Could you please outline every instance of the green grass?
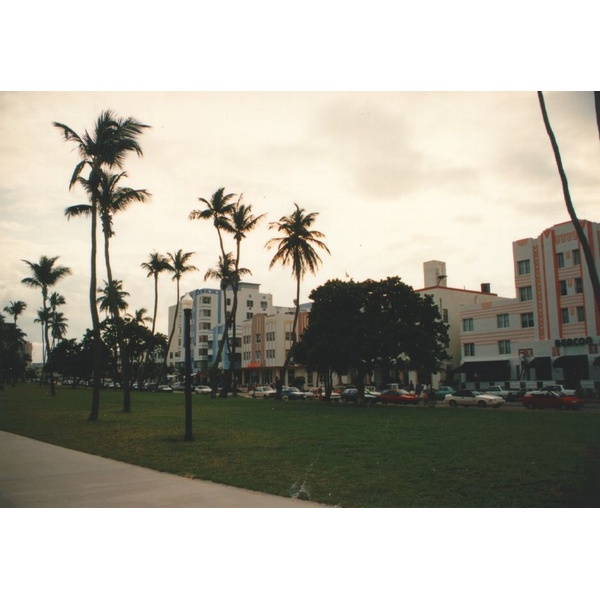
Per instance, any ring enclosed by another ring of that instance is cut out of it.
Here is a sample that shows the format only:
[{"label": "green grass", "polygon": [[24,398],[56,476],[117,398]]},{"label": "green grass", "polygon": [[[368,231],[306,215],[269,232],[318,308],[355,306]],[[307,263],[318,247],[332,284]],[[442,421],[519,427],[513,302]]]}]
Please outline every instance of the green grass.
[{"label": "green grass", "polygon": [[410,407],[359,407],[308,402],[278,402],[243,398],[214,399],[193,396],[194,442],[184,442],[184,397],[180,394],[134,393],[131,414],[122,413],[122,396],[119,392],[103,391],[98,422],[88,421],[92,391],[58,388],[58,397],[50,398],[48,389],[33,385],[20,385],[0,393],[0,429],[54,444],[159,470],[286,496],[304,486],[313,501],[348,507],[591,507],[600,506],[600,411],[586,410],[580,412],[487,410]]}]

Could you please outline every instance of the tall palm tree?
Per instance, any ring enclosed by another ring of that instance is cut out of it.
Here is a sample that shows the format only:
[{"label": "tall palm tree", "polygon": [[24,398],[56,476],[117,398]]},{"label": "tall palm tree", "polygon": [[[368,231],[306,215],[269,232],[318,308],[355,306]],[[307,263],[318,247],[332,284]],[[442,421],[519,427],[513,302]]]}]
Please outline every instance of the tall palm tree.
[{"label": "tall palm tree", "polygon": [[[237,290],[241,277],[252,273],[249,269],[236,267],[235,261],[232,253],[228,253],[223,257],[219,257],[216,269],[207,269],[204,280],[213,279],[220,281],[220,288],[223,292],[224,302],[225,308],[227,305],[227,289]],[[235,306],[233,306],[232,311],[226,312],[225,319],[225,327],[223,335],[219,341],[218,350],[212,365],[213,375],[212,374],[213,391],[216,390],[216,373],[221,359],[224,346],[229,340],[229,335],[228,331],[233,321]],[[233,353],[229,346],[230,364],[230,376],[235,358],[235,342]],[[227,385],[223,393],[227,394]],[[233,331],[233,336],[235,339],[235,331]]]},{"label": "tall palm tree", "polygon": [[18,301],[11,301],[9,305],[5,306],[3,310],[7,313],[13,317],[15,325],[17,324],[17,319],[24,311],[27,305],[24,301],[16,300]]},{"label": "tall palm tree", "polygon": [[550,124],[542,91],[538,91],[538,98],[546,131],[549,137],[556,161],[563,190],[563,194],[567,210],[573,224],[585,257],[596,303],[597,308],[600,312],[600,278],[597,271],[592,250],[589,241],[579,220],[576,213],[569,190],[567,177],[563,165],[558,145],[554,134]]},{"label": "tall palm tree", "polygon": [[266,245],[267,250],[277,245],[277,250],[270,264],[269,269],[279,263],[284,266],[291,265],[292,274],[296,281],[296,291],[295,308],[292,332],[292,343],[285,360],[282,370],[281,382],[284,383],[287,375],[287,370],[297,339],[296,331],[300,306],[300,283],[306,273],[316,274],[319,264],[322,262],[314,247],[330,253],[325,243],[320,240],[325,237],[323,233],[310,229],[319,213],[307,213],[295,203],[295,211],[290,215],[284,216],[277,222],[270,223],[268,228],[277,230],[282,236],[270,240]]},{"label": "tall palm tree", "polygon": [[167,253],[168,257],[169,271],[173,273],[171,280],[176,282],[176,301],[174,318],[170,328],[170,332],[168,340],[168,344],[164,362],[166,367],[168,353],[171,346],[176,326],[180,300],[180,280],[184,274],[199,270],[194,266],[188,263],[189,259],[196,253],[192,252],[184,253],[181,248],[174,253]]},{"label": "tall palm tree", "polygon": [[74,168],[69,187],[81,181],[81,173],[89,167],[86,190],[90,196],[91,208],[91,242],[89,302],[93,328],[93,388],[90,420],[97,420],[99,415],[100,383],[100,375],[102,344],[100,334],[100,322],[96,302],[96,288],[97,284],[96,267],[96,232],[102,168],[122,168],[125,156],[132,151],[139,156],[143,155],[138,138],[148,126],[130,117],[124,119],[117,117],[112,110],[105,110],[99,116],[91,133],[86,130],[81,136],[69,127],[61,123],[53,122],[54,126],[61,130],[65,141],[74,142],[78,148],[81,160]]},{"label": "tall palm tree", "polygon": [[199,201],[207,207],[203,209],[191,211],[189,215],[189,220],[212,220],[213,224],[216,229],[218,234],[221,252],[221,256],[225,257],[226,254],[221,231],[231,231],[231,226],[228,216],[232,212],[234,205],[232,201],[236,194],[224,194],[224,188],[219,188],[212,196],[210,200],[199,198]]},{"label": "tall palm tree", "polygon": [[37,316],[34,320],[34,323],[39,323],[41,326],[42,348],[42,362],[43,366],[42,371],[43,373],[45,370],[45,365],[47,357],[47,349],[45,339],[46,339],[45,332],[45,328],[50,325],[51,319],[51,312],[49,308],[39,308],[37,311]]},{"label": "tall palm tree", "polygon": [[170,265],[166,257],[156,252],[154,252],[149,255],[149,261],[141,263],[142,268],[147,271],[147,277],[154,277],[154,307],[152,321],[152,336],[155,332],[158,304],[158,277],[162,272],[170,270]]},{"label": "tall palm tree", "polygon": [[51,313],[50,318],[50,330],[52,341],[51,350],[53,350],[56,344],[56,339],[61,339],[66,332],[67,326],[65,321],[69,320],[64,318],[64,314],[57,311],[57,308],[66,304],[65,297],[57,292],[53,292],[49,298],[49,308]]},{"label": "tall palm tree", "polygon": [[239,268],[241,253],[241,243],[248,233],[255,229],[259,222],[265,217],[264,213],[257,216],[252,214],[252,204],[246,205],[242,204],[243,194],[241,194],[229,215],[230,231],[232,233],[236,243],[235,269],[237,273],[233,286],[232,329],[233,333],[232,338],[232,349],[230,363],[230,380],[235,385],[235,363],[237,339],[237,326],[236,322],[238,302],[238,292],[241,275],[239,272]]},{"label": "tall palm tree", "polygon": [[[22,283],[31,288],[38,288],[41,290],[43,302],[43,312],[49,311],[48,302],[48,295],[49,289],[55,285],[58,281],[71,274],[71,269],[64,266],[54,266],[60,256],[51,257],[41,256],[38,263],[31,262],[26,260],[23,261],[29,266],[33,275],[22,279]],[[50,350],[49,335],[49,319],[46,319],[43,326],[45,349],[43,364],[43,370],[45,371],[46,365],[45,354]],[[55,396],[56,392],[52,375],[50,377],[50,390],[51,396]]]},{"label": "tall palm tree", "polygon": [[[151,195],[145,190],[119,186],[120,180],[128,175],[124,172],[116,174],[108,173],[101,169],[99,173],[100,180],[98,190],[98,197],[97,206],[102,226],[104,241],[104,253],[107,276],[108,286],[112,286],[114,280],[110,258],[110,240],[115,234],[113,224],[114,215],[125,210],[135,202],[145,202]],[[124,397],[124,412],[131,412],[129,361],[127,354],[127,346],[124,342],[121,320],[118,318],[119,308],[116,304],[109,307],[113,315],[118,346],[121,357],[121,364],[123,377],[122,386]],[[68,218],[72,216],[89,215],[92,209],[92,204],[70,206],[65,212]],[[86,190],[89,198],[93,197],[94,190],[89,181],[80,176],[78,180]],[[114,296],[108,296],[109,301],[114,299]]]},{"label": "tall palm tree", "polygon": [[[100,310],[106,312],[107,317],[111,312],[114,320],[120,317],[120,312],[127,310],[129,305],[125,298],[129,296],[128,292],[124,291],[122,281],[117,279],[112,281],[112,284],[104,280],[104,287],[97,290],[100,295],[98,296],[97,300]],[[115,305],[117,307],[116,316],[112,309]]]}]

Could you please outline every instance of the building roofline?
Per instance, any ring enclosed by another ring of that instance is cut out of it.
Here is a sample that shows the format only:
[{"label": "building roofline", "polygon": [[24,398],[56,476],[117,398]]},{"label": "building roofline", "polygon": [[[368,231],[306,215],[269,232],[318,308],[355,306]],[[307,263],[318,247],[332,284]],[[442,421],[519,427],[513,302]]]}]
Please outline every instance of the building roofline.
[{"label": "building roofline", "polygon": [[441,286],[431,286],[423,288],[417,289],[414,291],[419,292],[424,292],[430,290],[447,290],[461,292],[466,293],[483,295],[493,297],[498,297],[498,294],[490,292],[484,292],[480,290],[471,290],[456,288],[445,286]]}]

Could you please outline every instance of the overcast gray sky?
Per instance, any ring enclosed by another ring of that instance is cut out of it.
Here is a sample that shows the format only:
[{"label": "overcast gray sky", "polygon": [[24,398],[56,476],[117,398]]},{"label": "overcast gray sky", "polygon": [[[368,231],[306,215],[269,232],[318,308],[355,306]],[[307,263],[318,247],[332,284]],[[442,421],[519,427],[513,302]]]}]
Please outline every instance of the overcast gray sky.
[{"label": "overcast gray sky", "polygon": [[[306,301],[311,290],[331,278],[377,279],[396,275],[417,289],[423,285],[422,262],[435,259],[447,262],[448,286],[473,289],[488,281],[497,294],[513,296],[512,240],[537,236],[547,227],[568,220],[556,167],[535,92],[351,92],[179,92],[126,93],[0,92],[0,234],[4,264],[0,276],[0,307],[20,298],[29,305],[19,322],[39,353],[39,327],[32,323],[41,301],[39,291],[25,288],[19,281],[30,274],[22,259],[37,262],[41,255],[60,256],[59,264],[71,267],[74,273],[55,288],[67,298],[68,337],[80,337],[90,323],[87,295],[89,276],[89,220],[66,220],[64,208],[86,200],[81,189],[67,189],[78,156],[73,145],[64,142],[51,122],[63,122],[80,133],[92,127],[101,110],[109,108],[153,126],[140,138],[144,157],[131,156],[126,160],[127,184],[151,192],[151,200],[115,217],[116,237],[112,240],[114,273],[130,294],[130,309],[153,308],[153,285],[139,266],[153,252],[194,251],[193,263],[200,272],[182,278],[182,291],[204,286],[203,274],[217,263],[218,251],[217,234],[208,222],[187,220],[189,212],[201,207],[198,197],[209,198],[220,186],[235,194],[242,193],[255,212],[267,214],[260,227],[243,243],[242,264],[254,274],[246,280],[261,284],[261,291],[272,293],[276,305],[292,305],[294,282],[288,269],[268,267],[273,253],[263,247],[275,234],[267,225],[292,212],[295,203],[310,212],[320,213],[314,227],[325,234],[331,255],[321,252],[323,263],[316,277],[308,276],[302,285],[302,301]],[[600,221],[600,148],[591,93],[546,93],[547,108],[562,152],[579,218]],[[176,285],[166,276],[161,277],[158,329],[166,333],[168,305],[175,303]],[[106,276],[99,256],[100,282]]]}]

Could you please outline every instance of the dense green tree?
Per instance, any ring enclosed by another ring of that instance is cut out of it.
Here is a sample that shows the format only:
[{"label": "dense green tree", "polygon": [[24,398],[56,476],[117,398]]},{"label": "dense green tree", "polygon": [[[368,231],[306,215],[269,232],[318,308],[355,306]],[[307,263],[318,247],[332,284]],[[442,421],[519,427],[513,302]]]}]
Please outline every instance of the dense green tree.
[{"label": "dense green tree", "polygon": [[295,360],[322,374],[351,372],[358,389],[360,400],[364,399],[365,376],[377,368],[384,370],[391,368],[412,369],[427,373],[436,372],[442,360],[447,358],[446,347],[448,343],[447,326],[442,322],[437,307],[430,296],[423,297],[395,276],[381,281],[368,280],[363,282],[333,280],[314,290],[310,296],[313,302],[308,325],[294,354]]},{"label": "dense green tree", "polygon": [[[50,348],[49,332],[50,320],[47,311],[49,311],[48,301],[49,289],[54,286],[65,277],[71,274],[71,269],[67,267],[54,264],[60,258],[57,256],[53,257],[41,256],[38,263],[31,262],[26,260],[22,261],[28,265],[32,273],[30,277],[23,278],[22,283],[29,287],[40,289],[42,294],[44,318],[43,323],[43,341],[47,353]],[[50,390],[51,396],[56,396],[56,391],[53,378],[50,374]],[[44,356],[43,365],[43,370],[46,371],[46,356]]]},{"label": "dense green tree", "polygon": [[325,236],[321,232],[311,229],[319,213],[307,213],[295,203],[295,209],[290,215],[284,216],[277,222],[270,223],[268,228],[277,230],[282,236],[270,240],[266,245],[268,250],[277,245],[277,250],[270,264],[270,268],[280,263],[284,266],[291,265],[292,274],[296,282],[296,294],[291,346],[286,356],[281,375],[281,382],[285,383],[287,376],[287,371],[297,340],[297,326],[300,307],[300,284],[306,273],[316,274],[319,264],[322,262],[315,248],[329,252],[328,248],[322,240]]},{"label": "dense green tree", "polygon": [[[85,181],[85,187],[90,201],[91,231],[91,244],[89,301],[93,327],[94,355],[94,366],[92,404],[89,420],[97,420],[99,415],[101,353],[100,321],[96,304],[96,289],[97,285],[96,264],[97,242],[96,238],[97,222],[101,197],[102,174],[104,169],[122,168],[125,156],[130,152],[135,152],[139,157],[143,154],[137,138],[149,127],[133,118],[119,118],[110,110],[105,110],[100,114],[91,133],[86,130],[81,136],[68,126],[57,122],[52,123],[62,132],[65,141],[74,142],[78,148],[81,160],[75,167],[70,183],[70,189],[76,183]],[[88,168],[88,174],[85,180],[81,174]]]},{"label": "dense green tree", "polygon": [[11,385],[15,385],[16,381],[23,377],[28,363],[32,358],[25,353],[25,333],[14,323],[6,323],[4,317],[0,314],[0,384],[10,383]]}]

